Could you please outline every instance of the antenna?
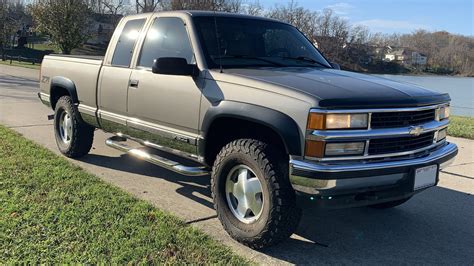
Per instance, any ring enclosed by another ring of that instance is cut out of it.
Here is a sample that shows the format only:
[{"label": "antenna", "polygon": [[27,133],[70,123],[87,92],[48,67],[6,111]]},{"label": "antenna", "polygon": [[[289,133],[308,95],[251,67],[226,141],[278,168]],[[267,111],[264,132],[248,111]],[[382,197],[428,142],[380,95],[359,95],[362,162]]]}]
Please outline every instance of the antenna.
[{"label": "antenna", "polygon": [[216,16],[216,12],[214,9],[214,18],[215,30],[217,45],[218,53],[219,65],[220,69],[220,73],[223,73],[223,69],[221,61],[222,59],[222,57],[220,53],[220,44],[218,32],[217,21]]}]

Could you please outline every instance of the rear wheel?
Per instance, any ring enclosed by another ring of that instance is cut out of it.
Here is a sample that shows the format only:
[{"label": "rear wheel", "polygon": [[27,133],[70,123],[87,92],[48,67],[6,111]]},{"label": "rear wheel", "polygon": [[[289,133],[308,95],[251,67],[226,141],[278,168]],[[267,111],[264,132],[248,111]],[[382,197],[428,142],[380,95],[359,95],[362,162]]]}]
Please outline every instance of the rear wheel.
[{"label": "rear wheel", "polygon": [[63,96],[58,101],[55,108],[54,123],[55,136],[57,145],[61,153],[70,158],[77,158],[86,155],[90,150],[92,146],[94,134],[94,128],[83,121],[76,107],[69,96]]},{"label": "rear wheel", "polygon": [[377,209],[386,209],[395,207],[400,205],[408,201],[411,197],[410,197],[403,199],[399,200],[391,201],[383,203],[371,205],[369,205],[369,207]]},{"label": "rear wheel", "polygon": [[295,194],[288,179],[288,161],[284,157],[282,153],[263,142],[252,139],[240,139],[227,144],[216,157],[212,173],[212,189],[215,209],[224,228],[234,239],[252,248],[257,249],[272,245],[286,239],[296,230],[301,214],[295,203]]}]

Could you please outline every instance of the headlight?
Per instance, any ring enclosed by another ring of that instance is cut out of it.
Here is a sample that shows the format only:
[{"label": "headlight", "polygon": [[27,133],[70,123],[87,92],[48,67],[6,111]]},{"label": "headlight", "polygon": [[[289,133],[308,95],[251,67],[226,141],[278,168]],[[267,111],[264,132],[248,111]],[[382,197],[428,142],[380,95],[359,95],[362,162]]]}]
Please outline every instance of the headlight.
[{"label": "headlight", "polygon": [[440,121],[449,118],[450,112],[450,107],[446,105],[447,106],[442,106],[438,108],[437,113],[437,120]]},{"label": "headlight", "polygon": [[368,126],[368,114],[334,114],[316,113],[310,112],[308,119],[308,129],[318,130],[331,129],[366,129]]},{"label": "headlight", "polygon": [[321,158],[325,156],[338,156],[359,155],[363,155],[365,148],[365,142],[355,142],[333,143],[327,143],[323,141],[319,141],[307,140],[306,143],[305,156],[315,157],[317,158]]}]

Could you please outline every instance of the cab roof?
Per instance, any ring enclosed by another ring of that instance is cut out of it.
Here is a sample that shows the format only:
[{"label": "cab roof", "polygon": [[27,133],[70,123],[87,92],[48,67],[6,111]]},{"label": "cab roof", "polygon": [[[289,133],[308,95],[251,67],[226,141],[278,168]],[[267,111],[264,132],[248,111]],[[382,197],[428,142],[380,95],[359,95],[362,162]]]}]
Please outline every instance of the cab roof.
[{"label": "cab roof", "polygon": [[221,12],[194,10],[177,10],[175,11],[161,11],[145,13],[126,16],[127,17],[144,17],[148,16],[152,14],[163,14],[172,15],[174,14],[187,15],[191,17],[210,17],[214,16],[219,17],[245,18],[250,19],[255,19],[269,21],[282,23],[289,24],[275,19],[257,16],[248,15],[244,14],[240,14],[227,12]]}]

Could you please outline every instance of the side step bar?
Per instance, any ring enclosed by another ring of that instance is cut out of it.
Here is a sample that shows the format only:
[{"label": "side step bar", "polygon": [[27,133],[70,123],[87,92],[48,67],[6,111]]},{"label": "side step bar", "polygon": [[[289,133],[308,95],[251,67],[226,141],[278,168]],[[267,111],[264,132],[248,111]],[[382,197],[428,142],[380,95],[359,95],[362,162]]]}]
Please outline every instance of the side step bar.
[{"label": "side step bar", "polygon": [[122,142],[126,141],[126,138],[118,136],[113,136],[106,140],[106,145],[115,149],[119,150],[128,154],[156,165],[162,167],[180,174],[191,176],[200,176],[209,174],[207,167],[203,166],[186,166],[174,161],[165,158],[154,154],[151,154],[145,151],[135,148],[133,148]]}]

